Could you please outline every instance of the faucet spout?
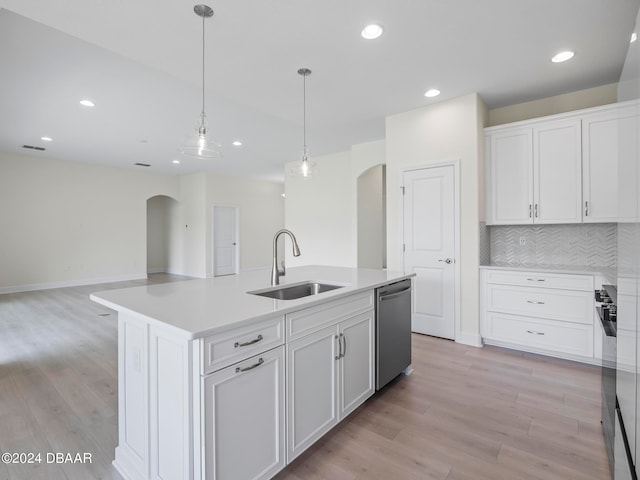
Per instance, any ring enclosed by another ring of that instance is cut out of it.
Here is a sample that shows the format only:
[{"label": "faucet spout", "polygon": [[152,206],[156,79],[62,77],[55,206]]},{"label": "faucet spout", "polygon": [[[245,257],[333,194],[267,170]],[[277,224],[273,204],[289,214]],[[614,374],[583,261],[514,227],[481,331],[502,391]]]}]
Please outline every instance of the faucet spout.
[{"label": "faucet spout", "polygon": [[294,257],[300,256],[300,250],[295,235],[289,230],[285,229],[281,229],[274,234],[273,245],[273,258],[271,276],[271,285],[279,285],[279,277],[285,275],[286,271],[283,259],[281,263],[281,268],[278,264],[277,253],[277,242],[279,237],[283,234],[287,234],[291,239],[293,247],[293,253]]}]

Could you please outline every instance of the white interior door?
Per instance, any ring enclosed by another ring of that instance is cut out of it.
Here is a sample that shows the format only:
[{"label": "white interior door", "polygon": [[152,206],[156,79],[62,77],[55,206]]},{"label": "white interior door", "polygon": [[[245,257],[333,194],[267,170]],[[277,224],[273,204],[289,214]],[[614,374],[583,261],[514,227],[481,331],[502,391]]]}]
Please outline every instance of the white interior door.
[{"label": "white interior door", "polygon": [[237,237],[238,211],[238,207],[232,207],[214,206],[213,221],[213,272],[214,276],[232,275],[237,273],[238,253]]},{"label": "white interior door", "polygon": [[450,339],[455,339],[455,286],[456,276],[455,260],[456,244],[455,240],[456,216],[455,187],[455,165],[441,166],[408,171],[403,173],[404,197],[403,227],[404,241],[404,272],[415,272],[412,320],[412,331]]}]

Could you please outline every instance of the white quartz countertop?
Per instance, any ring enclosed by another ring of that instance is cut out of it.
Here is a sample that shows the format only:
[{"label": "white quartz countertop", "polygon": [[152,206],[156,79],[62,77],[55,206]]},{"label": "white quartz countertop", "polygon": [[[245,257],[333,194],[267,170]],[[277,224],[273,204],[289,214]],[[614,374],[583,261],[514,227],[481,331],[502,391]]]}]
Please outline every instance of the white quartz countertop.
[{"label": "white quartz countertop", "polygon": [[414,276],[403,272],[382,270],[319,266],[289,267],[285,276],[280,278],[280,285],[309,281],[345,285],[332,291],[293,300],[277,300],[247,293],[254,290],[270,288],[270,270],[259,270],[233,275],[208,279],[194,279],[170,283],[135,287],[97,292],[90,295],[91,300],[119,312],[133,314],[156,326],[172,330],[181,337],[193,339],[203,337],[278,314],[283,314],[323,303],[341,297],[385,285]]}]

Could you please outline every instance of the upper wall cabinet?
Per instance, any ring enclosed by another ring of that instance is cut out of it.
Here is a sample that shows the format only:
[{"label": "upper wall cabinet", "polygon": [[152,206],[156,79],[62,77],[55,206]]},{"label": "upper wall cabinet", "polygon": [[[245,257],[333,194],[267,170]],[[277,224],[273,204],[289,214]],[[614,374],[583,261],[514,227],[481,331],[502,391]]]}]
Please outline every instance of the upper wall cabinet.
[{"label": "upper wall cabinet", "polygon": [[560,224],[587,222],[617,222],[625,214],[618,211],[618,203],[616,166],[620,156],[631,155],[635,152],[635,144],[626,145],[624,138],[635,138],[623,132],[635,132],[637,106],[627,103],[595,108],[485,129],[486,188],[487,224],[503,225],[514,224]]},{"label": "upper wall cabinet", "polygon": [[562,223],[575,223],[581,221],[581,165],[580,122],[576,120],[545,123],[539,125],[496,131],[486,137],[489,179],[488,198],[488,223],[497,224]]},{"label": "upper wall cabinet", "polygon": [[599,112],[584,117],[582,121],[583,141],[583,221],[592,223],[599,222],[614,222],[623,220],[628,216],[633,216],[633,212],[627,215],[624,206],[628,204],[622,199],[618,210],[618,198],[619,194],[618,181],[625,181],[618,178],[618,162],[623,161],[628,157],[635,160],[635,151],[636,109],[629,107]]},{"label": "upper wall cabinet", "polygon": [[534,175],[533,216],[534,223],[556,224],[561,223],[581,223],[581,135],[580,120],[567,120],[536,125],[533,129]]},{"label": "upper wall cabinet", "polygon": [[497,132],[486,137],[485,145],[488,170],[488,181],[490,186],[487,190],[488,223],[501,224],[520,224],[533,222],[533,165],[532,128],[522,128]]}]

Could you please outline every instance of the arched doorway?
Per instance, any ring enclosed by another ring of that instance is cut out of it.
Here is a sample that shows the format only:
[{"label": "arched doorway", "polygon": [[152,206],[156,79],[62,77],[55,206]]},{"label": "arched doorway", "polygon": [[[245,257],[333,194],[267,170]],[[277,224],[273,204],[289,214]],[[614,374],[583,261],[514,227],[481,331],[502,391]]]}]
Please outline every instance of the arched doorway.
[{"label": "arched doorway", "polygon": [[386,268],[386,165],[378,165],[368,169],[357,178],[357,267],[362,268],[372,268],[377,269]]},{"label": "arched doorway", "polygon": [[160,273],[176,271],[175,261],[179,256],[179,240],[177,237],[177,230],[173,225],[177,224],[178,206],[178,201],[168,196],[162,195],[157,195],[147,199],[147,273]]}]

